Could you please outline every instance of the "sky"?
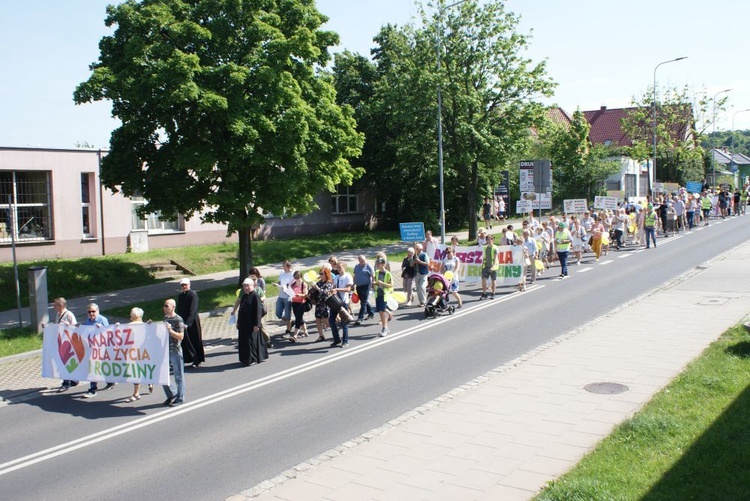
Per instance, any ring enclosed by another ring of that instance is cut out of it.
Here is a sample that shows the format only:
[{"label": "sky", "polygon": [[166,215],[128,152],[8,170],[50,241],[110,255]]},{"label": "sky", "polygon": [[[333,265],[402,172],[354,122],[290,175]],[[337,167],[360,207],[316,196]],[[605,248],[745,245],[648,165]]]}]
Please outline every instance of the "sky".
[{"label": "sky", "polygon": [[[554,97],[543,102],[558,105],[571,114],[577,109],[588,110],[629,106],[632,99],[650,91],[658,63],[687,55],[685,60],[661,65],[657,71],[657,89],[689,87],[694,92],[703,92],[711,98],[722,90],[733,89],[717,98],[728,97],[725,111],[718,110],[716,130],[750,129],[750,84],[750,64],[744,59],[747,42],[743,26],[750,17],[750,3],[746,0],[628,0],[506,0],[505,9],[522,17],[517,31],[533,36],[526,56],[534,61],[547,60],[548,75],[558,84]],[[119,124],[111,115],[111,104],[107,101],[75,106],[72,97],[75,87],[90,76],[89,65],[99,58],[98,41],[112,32],[104,25],[105,7],[115,0],[0,0],[0,63],[0,146],[72,148],[85,142],[97,148],[107,148],[111,131]],[[317,8],[330,18],[324,28],[339,33],[341,44],[332,51],[348,50],[369,56],[372,40],[382,25],[416,23],[417,8],[412,0],[317,0]]]}]

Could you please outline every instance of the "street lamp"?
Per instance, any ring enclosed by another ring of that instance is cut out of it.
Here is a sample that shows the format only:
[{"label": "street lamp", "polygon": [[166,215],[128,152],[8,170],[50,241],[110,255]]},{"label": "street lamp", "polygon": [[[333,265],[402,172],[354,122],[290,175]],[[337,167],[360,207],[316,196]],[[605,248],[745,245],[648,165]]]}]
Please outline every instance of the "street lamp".
[{"label": "street lamp", "polygon": [[441,46],[442,26],[441,21],[443,12],[450,8],[468,1],[469,0],[461,0],[442,7],[440,6],[441,2],[438,2],[438,14],[436,44],[438,81],[437,86],[437,99],[438,103],[437,116],[438,142],[439,191],[440,205],[441,244],[445,244],[445,217],[444,194],[444,179],[443,156],[442,123],[442,97],[440,80],[441,58]]},{"label": "street lamp", "polygon": [[656,170],[657,142],[657,101],[656,76],[657,69],[662,65],[682,60],[687,59],[687,56],[684,56],[662,62],[656,65],[653,74],[653,154],[653,159],[652,163],[649,163],[648,176],[648,194],[652,196],[652,181],[653,177],[652,173],[655,174]]},{"label": "street lamp", "polygon": [[[731,131],[732,135],[731,140],[731,161],[730,166],[734,168],[734,147],[735,125],[735,119],[736,115],[742,113],[750,111],[750,108],[746,109],[740,110],[732,114],[732,120]],[[741,182],[741,177],[740,180]]]},{"label": "street lamp", "polygon": [[728,92],[734,89],[729,88],[718,92],[713,96],[713,116],[712,120],[713,124],[713,130],[711,138],[711,155],[712,177],[712,184],[715,188],[716,184],[715,163],[715,157],[714,144],[716,128],[716,97],[720,94]]}]

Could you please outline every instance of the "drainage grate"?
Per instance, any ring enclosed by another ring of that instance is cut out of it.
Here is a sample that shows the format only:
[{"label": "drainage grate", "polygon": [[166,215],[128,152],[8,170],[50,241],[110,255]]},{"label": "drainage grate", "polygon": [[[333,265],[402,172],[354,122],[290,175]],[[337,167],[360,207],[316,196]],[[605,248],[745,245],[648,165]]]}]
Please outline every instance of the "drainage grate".
[{"label": "drainage grate", "polygon": [[705,297],[696,304],[706,306],[722,306],[728,303],[731,298],[719,297]]},{"label": "drainage grate", "polygon": [[629,387],[623,384],[608,382],[598,382],[596,383],[591,383],[584,386],[584,389],[589,392],[597,394],[620,394],[628,391]]}]

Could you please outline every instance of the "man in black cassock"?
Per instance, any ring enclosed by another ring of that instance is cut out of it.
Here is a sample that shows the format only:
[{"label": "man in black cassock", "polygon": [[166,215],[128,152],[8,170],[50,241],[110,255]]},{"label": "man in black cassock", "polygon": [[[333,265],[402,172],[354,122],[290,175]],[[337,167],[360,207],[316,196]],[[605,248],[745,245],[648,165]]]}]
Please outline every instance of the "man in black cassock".
[{"label": "man in black cassock", "polygon": [[205,356],[202,338],[202,332],[199,315],[199,301],[197,293],[191,289],[191,283],[189,279],[185,278],[181,280],[180,285],[182,290],[177,299],[177,314],[183,318],[186,327],[185,334],[181,342],[183,351],[184,363],[197,368],[201,363],[205,362]]},{"label": "man in black cassock", "polygon": [[262,305],[259,296],[255,290],[255,281],[251,278],[246,278],[242,285],[243,290],[237,314],[236,326],[238,330],[239,361],[242,366],[248,366],[255,363],[259,363],[268,358],[267,345],[260,331],[262,319]]}]

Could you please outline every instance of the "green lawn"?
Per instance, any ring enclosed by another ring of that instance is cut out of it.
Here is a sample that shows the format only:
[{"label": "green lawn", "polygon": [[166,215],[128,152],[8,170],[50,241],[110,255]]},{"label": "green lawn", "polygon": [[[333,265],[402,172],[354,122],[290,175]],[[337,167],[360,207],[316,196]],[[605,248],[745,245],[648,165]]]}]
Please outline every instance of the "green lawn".
[{"label": "green lawn", "polygon": [[750,386],[750,336],[740,324],[731,329],[712,345],[666,388],[655,396],[638,414],[620,426],[572,470],[551,484],[536,497],[536,501],[638,500],[682,501],[687,500],[750,500]]},{"label": "green lawn", "polygon": [[0,358],[39,349],[42,347],[42,336],[29,327],[20,328],[0,329]]},{"label": "green lawn", "polygon": [[[23,306],[28,306],[27,269],[32,266],[47,266],[48,298],[60,296],[71,298],[158,283],[142,265],[173,260],[198,275],[235,269],[239,267],[237,243],[212,245],[152,250],[146,253],[87,258],[29,261],[19,263],[19,279]],[[255,265],[280,263],[285,259],[295,260],[320,255],[334,254],[338,251],[369,247],[381,247],[398,241],[398,233],[377,231],[373,232],[346,232],[295,238],[288,240],[273,240],[253,242],[253,261]],[[41,348],[41,337],[34,333],[29,328],[0,330],[0,358]],[[200,311],[205,312],[234,305],[237,288],[217,288],[200,291]],[[16,310],[15,282],[12,263],[0,263],[0,289],[9,292],[0,296],[0,311]],[[163,299],[141,303],[137,306],[144,308],[144,318],[160,318],[162,314],[161,304]],[[101,312],[116,319],[127,319],[131,306]],[[266,292],[269,297],[277,295],[276,276],[264,277],[267,283]],[[398,263],[403,256],[394,256]]]},{"label": "green lawn", "polygon": [[[158,283],[142,265],[173,260],[198,275],[235,269],[239,267],[237,244],[220,244],[218,245],[186,247],[154,250],[145,253],[76,259],[65,259],[19,262],[19,277],[22,305],[28,307],[27,269],[32,266],[47,266],[48,298],[61,296],[71,298]],[[253,243],[253,261],[256,266],[272,263],[279,263],[286,259],[294,260],[319,255],[324,255],[343,250],[387,245],[398,241],[398,234],[394,232],[353,232],[321,235],[283,240],[258,241]],[[0,263],[0,289],[9,292],[0,296],[0,311],[16,309],[15,283],[12,263]]]}]

